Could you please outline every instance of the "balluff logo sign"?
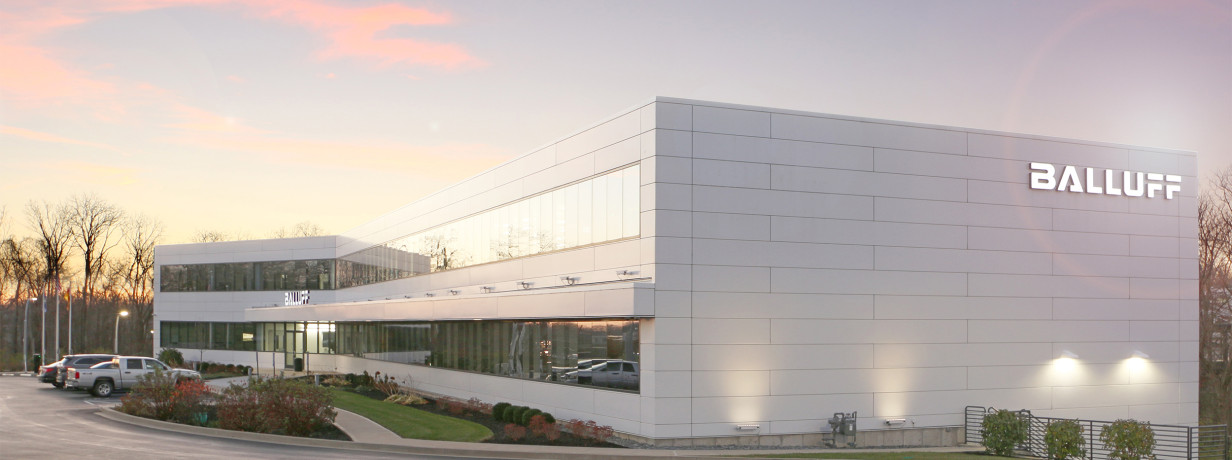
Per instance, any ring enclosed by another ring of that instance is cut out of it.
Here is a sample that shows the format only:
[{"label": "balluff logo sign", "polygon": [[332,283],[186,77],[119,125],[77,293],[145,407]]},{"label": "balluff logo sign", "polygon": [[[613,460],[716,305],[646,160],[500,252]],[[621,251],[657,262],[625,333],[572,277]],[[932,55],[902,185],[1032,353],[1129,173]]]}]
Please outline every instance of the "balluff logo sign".
[{"label": "balluff logo sign", "polygon": [[[1157,192],[1163,192],[1166,199],[1173,199],[1174,195],[1180,191],[1181,176],[1156,173],[1121,171],[1106,169],[1101,171],[1097,168],[1084,168],[1084,174],[1079,174],[1077,167],[1068,165],[1063,167],[1059,179],[1056,175],[1057,167],[1050,163],[1030,162],[1030,189],[1050,190],[1080,193],[1103,194],[1108,195],[1155,198]],[[1097,183],[1097,178],[1103,180]]]}]

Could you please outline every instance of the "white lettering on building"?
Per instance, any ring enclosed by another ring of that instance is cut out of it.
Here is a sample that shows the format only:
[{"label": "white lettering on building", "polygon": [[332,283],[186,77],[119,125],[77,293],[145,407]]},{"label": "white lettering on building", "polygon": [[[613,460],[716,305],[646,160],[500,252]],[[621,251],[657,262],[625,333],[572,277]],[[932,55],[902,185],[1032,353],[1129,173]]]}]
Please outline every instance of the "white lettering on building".
[{"label": "white lettering on building", "polygon": [[310,290],[303,290],[299,291],[284,292],[284,305],[288,306],[297,305],[309,305]]},{"label": "white lettering on building", "polygon": [[[1060,177],[1057,177],[1057,167],[1050,163],[1030,162],[1030,170],[1029,185],[1031,189],[1124,196],[1154,198],[1158,192],[1163,192],[1166,199],[1173,199],[1175,193],[1179,193],[1182,180],[1181,176],[1156,173],[1133,172],[1129,171],[1103,170],[1103,174],[1098,174],[1099,168],[1084,168],[1083,174],[1079,174],[1079,168],[1068,165],[1061,168]],[[1103,180],[1097,182],[1101,175]]]}]

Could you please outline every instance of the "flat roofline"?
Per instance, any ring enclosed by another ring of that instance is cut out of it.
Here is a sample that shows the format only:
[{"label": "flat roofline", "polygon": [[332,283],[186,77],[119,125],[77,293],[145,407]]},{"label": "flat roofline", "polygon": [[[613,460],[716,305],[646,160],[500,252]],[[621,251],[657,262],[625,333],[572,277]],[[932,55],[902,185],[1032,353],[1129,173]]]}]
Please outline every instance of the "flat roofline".
[{"label": "flat roofline", "polygon": [[912,122],[865,117],[852,116],[793,109],[759,106],[693,99],[659,96],[653,98],[654,102],[660,102],[703,106],[795,115],[842,120],[922,128],[1010,137],[1106,147],[1140,150],[1196,156],[1196,152],[1178,149],[1127,144],[1024,133]]},{"label": "flat roofline", "polygon": [[740,104],[663,96],[653,96],[616,113],[540,145],[530,150],[431,193],[415,199],[406,204],[376,216],[339,234],[340,238],[362,239],[352,233],[370,223],[392,215],[416,203],[429,199],[461,185],[563,141],[657,102],[681,104],[755,111],[880,124],[923,128],[941,130],[1056,142],[1177,154],[1196,157],[1196,152],[1183,150],[1132,145],[1098,141],[981,129],[873,118],[841,115],[820,112]]}]

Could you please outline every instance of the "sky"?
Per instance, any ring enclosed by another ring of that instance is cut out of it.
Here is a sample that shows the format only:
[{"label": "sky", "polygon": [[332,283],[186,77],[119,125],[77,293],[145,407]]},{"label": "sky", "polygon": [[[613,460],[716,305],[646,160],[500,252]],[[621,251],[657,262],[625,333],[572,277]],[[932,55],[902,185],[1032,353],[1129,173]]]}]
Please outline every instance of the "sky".
[{"label": "sky", "polygon": [[152,216],[165,224],[165,243],[187,242],[198,231],[211,230],[252,238],[307,220],[337,234],[658,95],[857,116],[1197,151],[1201,177],[1232,165],[1232,0],[1106,1],[551,1],[117,0],[1,0],[0,5],[0,207],[8,212],[6,234],[30,234],[23,212],[29,200],[56,202],[91,193],[131,213]]}]

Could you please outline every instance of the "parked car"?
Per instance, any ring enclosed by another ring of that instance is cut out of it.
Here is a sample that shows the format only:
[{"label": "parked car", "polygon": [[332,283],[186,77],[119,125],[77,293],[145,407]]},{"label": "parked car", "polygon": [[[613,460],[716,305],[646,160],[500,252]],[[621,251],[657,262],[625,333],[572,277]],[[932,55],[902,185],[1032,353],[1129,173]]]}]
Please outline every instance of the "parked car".
[{"label": "parked car", "polygon": [[591,380],[591,369],[595,366],[600,365],[608,361],[607,359],[586,359],[579,360],[576,369],[564,373],[563,381],[582,384],[589,384]]},{"label": "parked car", "polygon": [[636,362],[620,360],[608,360],[601,363],[594,363],[585,369],[580,369],[566,374],[564,381],[599,386],[633,389],[638,388],[640,384],[640,364]]},{"label": "parked car", "polygon": [[58,362],[60,365],[56,367],[56,371],[54,386],[58,388],[63,388],[67,377],[66,369],[70,367],[83,368],[88,368],[93,365],[104,362],[108,362],[118,356],[113,354],[74,354],[65,356],[62,360]]},{"label": "parked car", "polygon": [[177,381],[188,379],[201,380],[201,375],[196,371],[185,369],[173,369],[155,358],[142,357],[123,356],[115,358],[108,363],[101,363],[88,368],[67,368],[67,376],[65,387],[72,389],[88,389],[97,397],[108,397],[115,391],[121,391],[129,389],[136,385],[142,375],[158,372],[170,373]]},{"label": "parked car", "polygon": [[39,366],[37,374],[38,380],[43,383],[50,383],[57,388],[61,388],[63,385],[57,382],[56,379],[58,369],[62,367],[64,361],[63,359],[58,361],[44,365]]}]

